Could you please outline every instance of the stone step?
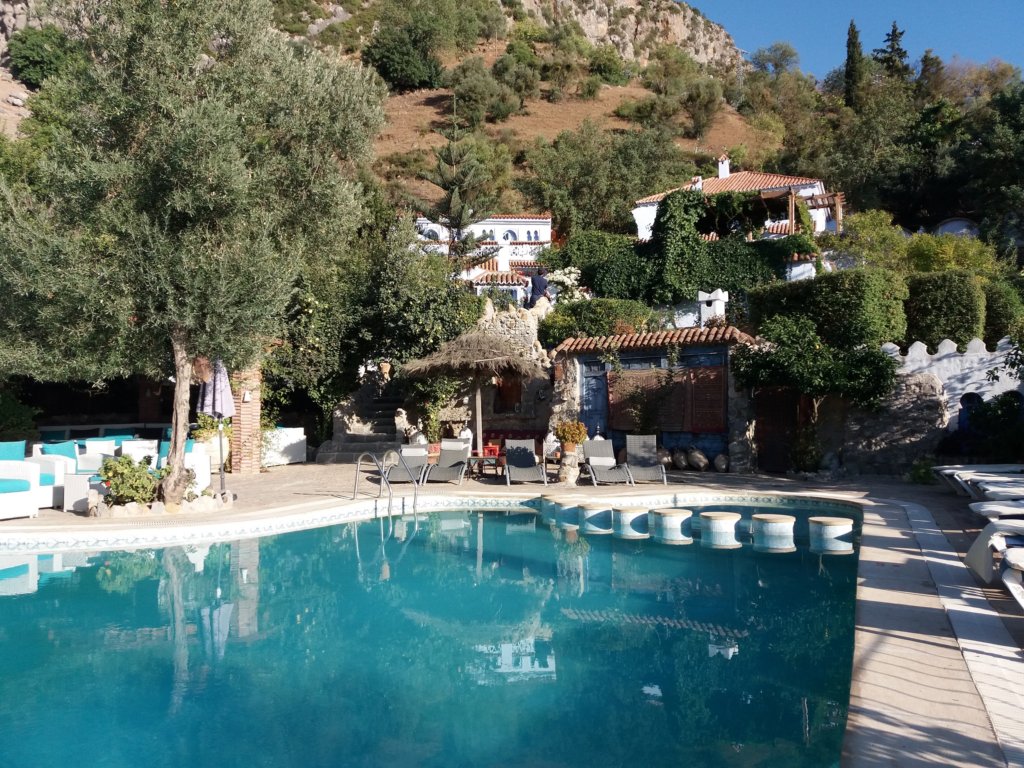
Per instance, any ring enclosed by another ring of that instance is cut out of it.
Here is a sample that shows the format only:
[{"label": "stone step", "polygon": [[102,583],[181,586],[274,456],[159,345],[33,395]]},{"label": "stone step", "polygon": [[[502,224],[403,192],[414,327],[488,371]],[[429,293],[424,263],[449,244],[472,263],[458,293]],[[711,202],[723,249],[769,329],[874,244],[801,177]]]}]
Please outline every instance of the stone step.
[{"label": "stone step", "polygon": [[[329,453],[323,452],[318,453],[316,460],[318,464],[341,463],[355,463],[362,454],[369,453],[381,460],[386,450],[399,450],[400,442],[388,443],[367,444],[354,450],[341,450]],[[372,463],[364,462],[364,464],[372,465]]]},{"label": "stone step", "polygon": [[397,433],[393,432],[377,432],[366,434],[355,434],[341,435],[337,437],[337,442],[344,444],[362,445],[362,444],[382,442],[386,443],[399,442]]}]

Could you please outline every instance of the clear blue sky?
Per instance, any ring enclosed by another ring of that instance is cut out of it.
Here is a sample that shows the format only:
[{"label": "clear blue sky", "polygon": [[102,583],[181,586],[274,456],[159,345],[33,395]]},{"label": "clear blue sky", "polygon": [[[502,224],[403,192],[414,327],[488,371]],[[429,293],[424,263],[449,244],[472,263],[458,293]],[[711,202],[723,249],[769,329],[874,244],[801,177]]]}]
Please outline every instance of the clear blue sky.
[{"label": "clear blue sky", "polygon": [[1024,69],[1024,0],[853,0],[845,3],[799,2],[792,0],[693,0],[690,4],[709,18],[725,27],[740,48],[748,53],[779,40],[790,42],[799,51],[801,68],[821,79],[832,69],[843,64],[847,30],[851,17],[857,25],[865,54],[882,45],[894,19],[906,33],[902,42],[914,64],[928,47],[946,61],[955,56],[981,63],[997,57]]}]

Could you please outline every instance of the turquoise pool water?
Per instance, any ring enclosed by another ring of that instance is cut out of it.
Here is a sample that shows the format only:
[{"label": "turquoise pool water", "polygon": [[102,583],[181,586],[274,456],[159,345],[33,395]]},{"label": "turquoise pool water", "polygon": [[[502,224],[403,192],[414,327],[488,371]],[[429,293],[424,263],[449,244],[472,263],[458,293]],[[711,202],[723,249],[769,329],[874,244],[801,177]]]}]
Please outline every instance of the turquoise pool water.
[{"label": "turquoise pool water", "polygon": [[830,766],[838,763],[850,683],[856,557],[811,555],[804,541],[788,555],[667,545],[550,529],[534,514],[454,513],[388,523],[370,522],[200,548],[0,561],[0,767],[56,766],[623,766]]}]

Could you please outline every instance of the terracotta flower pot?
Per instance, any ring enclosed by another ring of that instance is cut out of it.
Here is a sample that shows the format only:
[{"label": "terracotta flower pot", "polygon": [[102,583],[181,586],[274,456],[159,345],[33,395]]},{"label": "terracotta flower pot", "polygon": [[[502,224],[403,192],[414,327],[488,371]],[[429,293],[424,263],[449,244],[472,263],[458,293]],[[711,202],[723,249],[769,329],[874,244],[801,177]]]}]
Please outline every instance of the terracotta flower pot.
[{"label": "terracotta flower pot", "polygon": [[563,442],[562,447],[563,455],[571,454],[576,452],[577,448],[577,444],[569,442]]}]

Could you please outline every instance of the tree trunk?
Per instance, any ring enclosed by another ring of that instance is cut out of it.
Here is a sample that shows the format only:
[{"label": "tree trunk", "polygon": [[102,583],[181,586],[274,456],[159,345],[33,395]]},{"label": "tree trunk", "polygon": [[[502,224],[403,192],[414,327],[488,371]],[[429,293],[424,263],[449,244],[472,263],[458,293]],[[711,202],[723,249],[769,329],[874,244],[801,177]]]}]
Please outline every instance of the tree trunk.
[{"label": "tree trunk", "polygon": [[170,449],[168,455],[169,474],[164,478],[162,485],[165,504],[179,506],[187,491],[189,477],[184,464],[185,446],[189,425],[190,387],[193,370],[192,358],[186,348],[186,335],[184,331],[179,330],[172,333],[171,339],[175,369],[175,380]]}]

